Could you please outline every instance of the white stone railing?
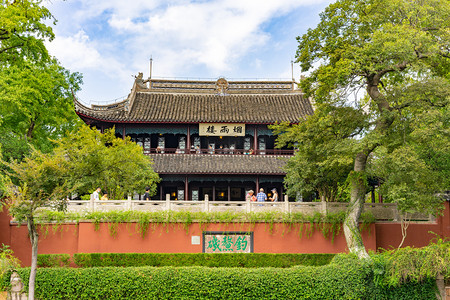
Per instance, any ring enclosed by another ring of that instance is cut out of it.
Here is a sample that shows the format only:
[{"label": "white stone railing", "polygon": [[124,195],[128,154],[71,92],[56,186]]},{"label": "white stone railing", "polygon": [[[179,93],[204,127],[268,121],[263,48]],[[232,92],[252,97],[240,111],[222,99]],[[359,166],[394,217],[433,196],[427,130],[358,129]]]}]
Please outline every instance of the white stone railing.
[{"label": "white stone railing", "polygon": [[[122,210],[153,211],[162,211],[166,210],[179,211],[186,210],[196,212],[218,212],[222,211],[245,212],[281,211],[287,213],[301,213],[307,215],[312,215],[316,213],[320,213],[324,214],[331,213],[336,213],[347,210],[348,203],[322,202],[289,202],[287,196],[285,196],[285,201],[277,202],[261,202],[239,201],[209,201],[207,197],[204,201],[177,201],[171,200],[168,194],[166,200],[154,200],[150,201],[132,200],[130,196],[127,200],[101,200],[97,201],[73,200],[69,201],[67,207],[69,211],[79,212],[84,211],[105,211]],[[364,211],[372,213],[377,221],[400,221],[400,215],[395,203],[364,203]],[[409,218],[415,221],[435,221],[431,215],[417,214]]]}]

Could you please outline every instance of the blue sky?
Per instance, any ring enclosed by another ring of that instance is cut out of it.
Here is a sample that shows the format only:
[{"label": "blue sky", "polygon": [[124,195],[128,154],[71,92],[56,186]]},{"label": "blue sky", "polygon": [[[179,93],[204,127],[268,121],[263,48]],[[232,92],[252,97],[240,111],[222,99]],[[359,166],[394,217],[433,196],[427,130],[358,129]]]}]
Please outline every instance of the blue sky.
[{"label": "blue sky", "polygon": [[[142,71],[146,79],[149,75],[149,58],[153,58],[152,78],[195,78],[215,79],[221,77],[229,79],[291,79],[291,59],[295,59],[297,44],[296,37],[306,32],[308,28],[315,27],[319,20],[319,14],[332,0],[326,0],[155,0],[50,0],[43,3],[53,14],[58,21],[54,28],[56,39],[46,44],[50,53],[59,59],[63,66],[73,72],[82,72],[84,79],[83,89],[77,95],[80,100],[86,103],[109,103],[118,98],[124,98],[129,93],[133,83],[133,76]],[[297,81],[300,76],[300,67],[294,64],[294,77]]]}]

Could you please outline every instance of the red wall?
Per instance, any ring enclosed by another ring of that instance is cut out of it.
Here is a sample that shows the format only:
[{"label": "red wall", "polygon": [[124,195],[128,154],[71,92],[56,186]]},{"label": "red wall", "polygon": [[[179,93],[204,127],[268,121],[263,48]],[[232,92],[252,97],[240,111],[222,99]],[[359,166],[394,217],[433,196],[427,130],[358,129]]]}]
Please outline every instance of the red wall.
[{"label": "red wall", "polygon": [[[201,228],[196,223],[189,226],[189,232],[187,232],[182,224],[171,224],[165,226],[161,224],[150,225],[148,233],[142,238],[136,228],[137,224],[131,223],[118,225],[116,235],[112,236],[109,231],[111,227],[105,223],[101,224],[96,232],[94,223],[85,222],[78,224],[66,224],[59,226],[50,225],[46,228],[41,229],[39,244],[39,254],[62,253],[74,254],[79,253],[112,252],[163,253],[197,253],[202,252],[202,245],[191,245],[191,236],[202,236],[202,231],[254,231],[254,253],[337,253],[346,251],[346,243],[342,231],[331,243],[331,238],[326,238],[317,229],[309,238],[304,229],[302,238],[299,237],[299,226],[290,229],[285,224],[275,224],[273,233],[269,232],[269,225],[264,223],[250,224],[210,224]],[[0,217],[0,242],[8,244],[25,266],[30,265],[31,246],[28,237],[26,226],[9,225],[9,217],[3,213]],[[427,232],[431,230],[442,237],[450,237],[450,215],[449,202],[446,202],[446,209],[444,215],[438,218],[436,223],[410,224],[404,246],[413,246],[420,247],[428,244],[435,236]],[[397,248],[401,240],[401,229],[399,223],[377,223],[371,225],[369,231],[363,231],[363,237],[366,248],[371,250],[382,249]],[[304,224],[305,229],[310,224]]]},{"label": "red wall", "polygon": [[[72,224],[66,224],[59,226],[54,231],[51,225],[41,230],[39,242],[39,254],[62,253],[67,253],[72,255],[76,253],[99,253],[103,252],[124,253],[130,252],[141,253],[202,253],[202,245],[191,245],[191,236],[202,236],[202,231],[198,223],[190,225],[188,234],[182,224],[174,224],[167,226],[159,224],[149,231],[143,239],[137,230],[135,223],[121,224],[117,226],[117,235],[111,236],[108,223],[101,224],[96,232],[94,223],[83,222],[78,225]],[[254,235],[254,253],[337,253],[346,251],[346,242],[342,233],[336,236],[332,244],[331,238],[325,238],[320,231],[316,231],[308,238],[305,228],[310,224],[305,225],[302,238],[299,237],[299,228],[290,229],[282,224],[275,224],[274,231],[270,234],[268,225],[261,223],[253,225],[232,224],[228,225],[220,224],[209,224],[206,229],[204,223],[202,229],[209,231],[252,231]],[[26,267],[30,265],[31,246],[27,234],[26,226],[11,225],[11,240],[10,244],[16,255]],[[370,232],[367,230],[363,231],[363,236],[366,247],[375,251],[376,242],[375,233],[375,225],[371,225]]]}]

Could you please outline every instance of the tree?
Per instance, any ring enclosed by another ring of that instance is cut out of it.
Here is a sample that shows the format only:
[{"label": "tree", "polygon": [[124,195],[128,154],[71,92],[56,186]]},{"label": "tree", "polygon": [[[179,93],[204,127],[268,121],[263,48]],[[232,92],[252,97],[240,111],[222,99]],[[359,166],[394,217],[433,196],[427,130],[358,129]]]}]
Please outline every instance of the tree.
[{"label": "tree", "polygon": [[0,0],[0,63],[9,65],[14,64],[18,64],[25,59],[33,62],[40,61],[44,61],[48,59],[48,53],[44,43],[45,39],[52,40],[54,35],[51,27],[45,24],[45,20],[53,18],[53,17],[48,9],[40,5],[42,1],[38,0]]},{"label": "tree", "polygon": [[55,150],[65,156],[70,162],[70,171],[72,184],[78,183],[77,191],[82,194],[91,192],[99,187],[106,191],[111,199],[121,199],[127,194],[131,195],[135,191],[143,192],[146,186],[150,187],[150,194],[156,193],[156,185],[160,180],[158,174],[153,171],[151,159],[143,154],[142,148],[135,143],[128,137],[126,139],[116,138],[114,133],[114,129],[108,130],[103,134],[96,130],[84,125],[78,131],[70,134],[61,140]]},{"label": "tree", "polygon": [[79,130],[60,140],[54,151],[46,154],[33,148],[31,156],[25,157],[22,162],[16,161],[10,162],[0,161],[4,165],[8,167],[11,181],[7,190],[9,212],[17,222],[26,222],[32,247],[31,271],[29,281],[29,299],[34,299],[34,289],[37,264],[38,244],[39,235],[35,222],[35,216],[39,208],[64,209],[67,197],[74,191],[91,190],[98,186],[104,187],[112,197],[121,197],[126,193],[131,193],[136,190],[149,186],[152,192],[156,192],[156,184],[159,180],[159,176],[152,170],[150,158],[143,154],[142,148],[128,138],[124,140],[114,137],[114,131],[110,130],[103,134],[86,126],[82,126]]},{"label": "tree", "polygon": [[39,237],[34,218],[36,211],[42,207],[63,207],[66,195],[71,192],[67,182],[68,171],[67,173],[67,161],[62,155],[44,154],[37,150],[33,150],[31,156],[26,158],[21,162],[3,163],[7,165],[11,171],[10,175],[14,182],[18,182],[19,186],[10,183],[7,190],[8,194],[7,204],[10,212],[17,222],[26,222],[32,247],[31,268],[28,289],[28,299],[34,299],[35,283],[37,265],[38,243],[38,237]]},{"label": "tree", "polygon": [[0,125],[0,131],[4,139],[2,143],[6,151],[9,147],[5,147],[10,144],[14,145],[14,149],[20,149],[26,153],[26,142],[30,143],[35,147],[47,153],[53,146],[51,139],[56,139],[62,136],[68,131],[72,130],[80,121],[73,109],[73,92],[80,90],[81,75],[77,73],[72,73],[60,66],[55,59],[49,62],[40,64],[24,63],[20,65],[0,66],[0,111],[3,121]]},{"label": "tree", "polygon": [[269,127],[274,130],[274,134],[279,135],[277,139],[277,148],[287,145],[296,147],[295,156],[289,160],[285,168],[287,173],[285,178],[288,194],[293,195],[311,193],[317,191],[321,199],[327,201],[344,201],[342,191],[346,185],[347,174],[351,171],[353,161],[352,157],[355,146],[355,141],[347,138],[358,134],[367,121],[364,114],[350,107],[337,107],[320,104],[315,108],[315,113],[296,125],[292,126],[288,123],[277,124]]},{"label": "tree", "polygon": [[[296,57],[303,71],[310,71],[309,76],[300,82],[305,95],[314,97],[316,103],[339,107],[353,107],[362,114],[367,114],[369,122],[362,129],[359,135],[352,138],[350,133],[345,140],[354,142],[353,169],[349,174],[351,197],[348,214],[344,224],[344,232],[349,250],[361,257],[368,257],[363,244],[358,224],[365,197],[367,177],[367,165],[370,159],[377,159],[380,154],[377,150],[385,147],[389,154],[409,143],[421,144],[418,138],[413,142],[414,133],[407,120],[412,120],[418,115],[441,111],[441,115],[447,115],[449,92],[448,70],[443,70],[438,66],[449,65],[450,51],[450,2],[437,0],[340,0],[328,6],[321,15],[321,20],[317,27],[298,38],[299,46]],[[438,128],[448,126],[448,122],[434,123]],[[358,101],[350,101],[350,95],[358,95]],[[432,168],[423,157],[419,156],[428,168]],[[427,189],[427,194],[436,194],[436,190]],[[447,188],[440,184],[441,189]]]}]

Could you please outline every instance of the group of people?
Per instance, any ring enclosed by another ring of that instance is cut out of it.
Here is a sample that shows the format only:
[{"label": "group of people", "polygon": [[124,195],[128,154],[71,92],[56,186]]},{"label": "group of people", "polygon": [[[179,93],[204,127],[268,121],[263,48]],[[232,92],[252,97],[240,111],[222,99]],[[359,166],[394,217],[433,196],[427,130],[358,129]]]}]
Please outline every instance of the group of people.
[{"label": "group of people", "polygon": [[[256,196],[254,195],[254,191],[250,190],[246,196],[246,201],[251,201],[264,202],[268,200],[272,201],[273,202],[279,202],[279,198],[276,187],[271,190],[273,194],[272,197],[268,198],[263,188],[261,188]],[[104,192],[102,197],[100,197],[101,192],[101,188],[99,187],[91,194],[91,199],[96,200],[108,200],[108,194]],[[142,200],[150,200],[150,188],[146,187],[144,195]]]},{"label": "group of people", "polygon": [[108,195],[107,193],[103,193],[103,196],[100,197],[101,192],[101,188],[100,187],[96,187],[98,188],[92,193],[91,198],[94,200],[108,200]]},{"label": "group of people", "polygon": [[255,197],[253,189],[252,191],[251,189],[246,196],[246,201],[251,201],[264,202],[268,200],[268,199],[273,202],[278,202],[279,200],[279,198],[276,187],[271,190],[273,194],[272,197],[270,197],[268,198],[263,188],[260,188],[259,192]]}]

